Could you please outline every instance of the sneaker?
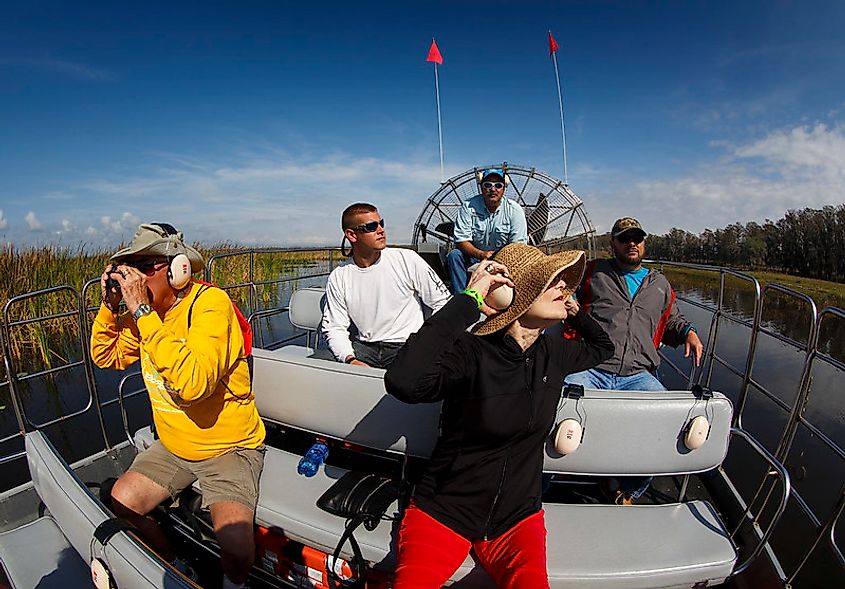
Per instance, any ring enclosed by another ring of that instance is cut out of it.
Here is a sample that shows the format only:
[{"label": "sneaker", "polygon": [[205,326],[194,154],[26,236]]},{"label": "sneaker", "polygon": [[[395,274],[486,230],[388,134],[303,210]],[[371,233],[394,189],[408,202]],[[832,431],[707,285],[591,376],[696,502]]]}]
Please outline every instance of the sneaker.
[{"label": "sneaker", "polygon": [[601,492],[607,500],[616,505],[633,505],[633,500],[625,494],[621,488],[617,479],[611,477],[602,479],[599,485]]},{"label": "sneaker", "polygon": [[177,557],[170,564],[180,573],[195,583],[199,581],[199,577],[195,569],[187,562],[181,558]]},{"label": "sneaker", "polygon": [[629,497],[620,489],[616,491],[613,500],[614,504],[619,505],[623,505],[628,506],[633,505],[633,499]]}]

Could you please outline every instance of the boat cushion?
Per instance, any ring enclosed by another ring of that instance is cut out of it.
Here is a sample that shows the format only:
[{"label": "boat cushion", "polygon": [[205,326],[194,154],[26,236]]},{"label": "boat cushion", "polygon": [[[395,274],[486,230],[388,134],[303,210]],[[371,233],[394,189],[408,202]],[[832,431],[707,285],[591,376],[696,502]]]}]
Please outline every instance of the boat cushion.
[{"label": "boat cushion", "polygon": [[[557,455],[549,445],[546,450],[544,470],[557,473],[599,475],[660,475],[704,472],[720,465],[727,452],[732,412],[731,402],[718,392],[708,401],[699,400],[689,391],[648,392],[587,390],[577,404],[571,398],[560,403],[557,422],[572,416],[583,422],[583,440],[577,451],[564,457]],[[349,365],[285,352],[283,348],[274,352],[254,349],[254,389],[258,412],[266,419],[285,425],[339,439],[377,450],[403,452],[416,456],[428,457],[438,437],[440,403],[405,404],[385,393],[382,370]],[[683,444],[684,431],[691,418],[706,414],[711,424],[710,434],[701,448],[690,452]]]},{"label": "boat cushion", "polygon": [[[34,431],[25,435],[26,454],[32,480],[36,491],[65,536],[76,551],[86,559],[92,556],[101,558],[106,564],[118,587],[131,587],[139,589],[165,589],[187,588],[195,586],[167,565],[134,536],[124,531],[116,533],[105,546],[93,541],[94,531],[99,524],[112,517],[102,504],[80,480],[41,431]],[[109,454],[101,453],[100,459],[111,460]]]},{"label": "boat cushion", "polygon": [[9,531],[0,534],[0,560],[11,584],[12,589],[30,589],[34,587],[41,589],[65,589],[69,587],[91,586],[91,573],[90,568],[69,543],[52,517],[44,516],[36,520]]},{"label": "boat cushion", "polygon": [[386,394],[383,382],[384,370],[344,364],[331,360],[303,357],[299,354],[286,354],[283,348],[272,352],[254,349],[254,377],[253,386],[258,410],[262,417],[281,424],[347,441],[365,447],[426,457],[430,455],[438,434],[440,404],[407,405]]},{"label": "boat cushion", "polygon": [[[697,583],[717,584],[730,575],[736,560],[735,549],[717,514],[708,503],[700,501],[662,505],[625,506],[581,504],[544,504],[547,533],[548,569],[551,587],[557,589],[588,587],[607,589],[650,589],[670,587],[691,587]],[[344,528],[344,520],[318,508],[315,501],[346,471],[329,465],[310,478],[299,476],[295,470],[300,457],[275,448],[267,448],[255,520],[262,525],[281,529],[288,537],[328,552],[333,550]],[[392,567],[395,559],[395,542],[399,521],[383,521],[373,532],[361,528],[355,533],[365,559],[381,566]],[[473,570],[474,563],[469,557],[452,578],[454,582],[473,574],[472,587],[485,587],[489,581],[481,570]],[[142,448],[152,440],[147,428],[136,433],[136,443]],[[389,518],[397,518],[397,505],[394,501],[385,514]],[[348,544],[341,553],[344,558],[352,558]]]}]

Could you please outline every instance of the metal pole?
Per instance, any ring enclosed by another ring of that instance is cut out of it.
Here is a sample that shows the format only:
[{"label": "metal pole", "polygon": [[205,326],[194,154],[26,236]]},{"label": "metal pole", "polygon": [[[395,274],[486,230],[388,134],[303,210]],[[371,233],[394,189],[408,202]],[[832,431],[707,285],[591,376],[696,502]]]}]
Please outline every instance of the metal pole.
[{"label": "metal pole", "polygon": [[445,181],[444,168],[443,142],[442,137],[442,129],[441,114],[439,90],[439,82],[436,62],[434,62],[434,70],[437,108],[438,129],[439,145],[440,168],[441,174],[441,184]]},{"label": "metal pole", "polygon": [[552,52],[555,71],[555,76],[559,100],[559,104],[562,136],[564,172],[564,185],[568,185],[568,175],[566,146],[565,125],[561,86],[557,60],[556,59],[556,52]]}]

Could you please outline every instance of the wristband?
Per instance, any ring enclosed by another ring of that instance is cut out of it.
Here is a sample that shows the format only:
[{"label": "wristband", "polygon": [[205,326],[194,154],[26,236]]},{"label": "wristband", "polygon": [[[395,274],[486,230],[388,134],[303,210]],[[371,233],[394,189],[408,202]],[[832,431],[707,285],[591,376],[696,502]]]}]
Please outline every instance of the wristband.
[{"label": "wristband", "polygon": [[476,303],[479,310],[481,309],[484,304],[484,299],[481,294],[481,293],[476,290],[467,288],[463,292],[463,294],[467,295],[473,299]]}]

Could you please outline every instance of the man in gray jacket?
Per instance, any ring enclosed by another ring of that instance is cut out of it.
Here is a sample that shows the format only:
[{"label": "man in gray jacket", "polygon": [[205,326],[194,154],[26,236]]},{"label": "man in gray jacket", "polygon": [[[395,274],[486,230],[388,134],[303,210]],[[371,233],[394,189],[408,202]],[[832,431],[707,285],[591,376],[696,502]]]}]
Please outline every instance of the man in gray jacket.
[{"label": "man in gray jacket", "polygon": [[[614,342],[615,352],[611,358],[593,369],[569,375],[565,381],[593,389],[662,391],[666,389],[655,375],[661,361],[657,350],[661,343],[674,347],[685,345],[685,358],[693,353],[697,367],[704,347],[694,328],[682,315],[675,304],[675,294],[664,274],[642,267],[646,233],[635,218],[623,217],[615,222],[611,231],[611,247],[613,258],[592,261],[587,267],[576,296],[583,310],[599,322]],[[619,501],[627,504],[644,493],[651,479],[622,480]]]}]

